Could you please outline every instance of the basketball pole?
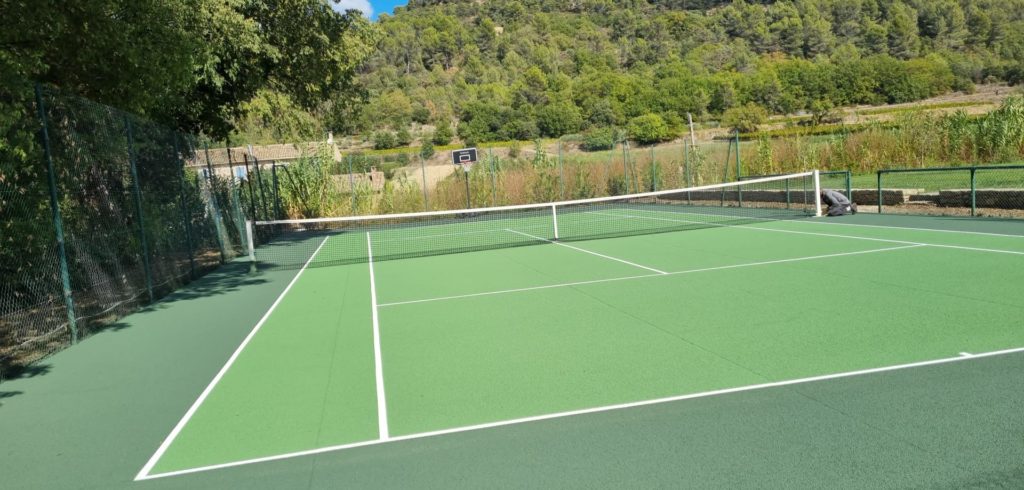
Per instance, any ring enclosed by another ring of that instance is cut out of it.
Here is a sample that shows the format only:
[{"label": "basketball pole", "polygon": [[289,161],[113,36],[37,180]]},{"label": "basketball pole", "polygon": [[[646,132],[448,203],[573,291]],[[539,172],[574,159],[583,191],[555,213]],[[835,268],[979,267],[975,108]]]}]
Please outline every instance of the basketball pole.
[{"label": "basketball pole", "polygon": [[466,165],[462,165],[462,168],[464,176],[465,183],[466,195],[467,204],[466,209],[472,209],[470,194],[469,173],[468,169]]}]

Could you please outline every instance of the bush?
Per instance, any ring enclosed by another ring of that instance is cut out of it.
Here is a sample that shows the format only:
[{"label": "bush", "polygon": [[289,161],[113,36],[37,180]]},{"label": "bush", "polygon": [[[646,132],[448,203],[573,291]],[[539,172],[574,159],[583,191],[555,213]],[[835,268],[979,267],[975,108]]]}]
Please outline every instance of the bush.
[{"label": "bush", "polygon": [[723,114],[722,121],[722,125],[736,130],[742,133],[747,133],[756,132],[759,125],[763,124],[768,118],[767,111],[762,107],[753,103],[749,103],[743,106],[733,108],[728,110]]},{"label": "bush", "polygon": [[612,149],[615,145],[615,131],[611,128],[594,128],[584,133],[581,148],[585,151],[599,151]]},{"label": "bush", "polygon": [[381,150],[395,148],[397,145],[397,140],[395,134],[388,131],[380,131],[373,134],[373,139],[374,149]]},{"label": "bush", "polygon": [[433,157],[435,153],[433,142],[429,139],[424,139],[421,145],[419,154],[421,158],[425,160],[429,159]]},{"label": "bush", "polygon": [[412,112],[412,120],[420,124],[425,124],[428,122],[431,115],[430,110],[423,106],[416,106]]},{"label": "bush", "polygon": [[651,144],[669,140],[671,137],[671,133],[667,124],[662,117],[656,114],[649,114],[633,118],[629,123],[628,132],[631,139],[642,144]]},{"label": "bush", "polygon": [[397,132],[395,138],[396,146],[400,147],[404,147],[410,145],[413,139],[409,131],[403,128]]},{"label": "bush", "polygon": [[510,145],[508,149],[508,154],[510,158],[518,158],[520,154],[521,148],[521,144],[517,141],[513,141]]},{"label": "bush", "polygon": [[556,138],[566,134],[574,133],[580,129],[583,120],[579,110],[575,104],[567,102],[559,102],[541,108],[537,113],[537,126],[543,135]]},{"label": "bush", "polygon": [[450,144],[454,138],[454,134],[449,123],[447,122],[440,122],[438,125],[432,137],[433,144],[440,146],[444,146]]}]

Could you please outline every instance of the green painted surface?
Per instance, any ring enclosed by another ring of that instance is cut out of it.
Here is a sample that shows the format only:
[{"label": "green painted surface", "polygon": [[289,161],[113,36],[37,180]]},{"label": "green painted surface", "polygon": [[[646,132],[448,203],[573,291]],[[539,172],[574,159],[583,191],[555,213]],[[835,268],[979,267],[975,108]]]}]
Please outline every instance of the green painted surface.
[{"label": "green painted surface", "polygon": [[306,270],[271,315],[175,440],[153,471],[158,473],[275,455],[318,447],[378,439],[368,269],[365,264]]},{"label": "green painted surface", "polygon": [[[1018,487],[1024,484],[1024,356],[1018,354],[489,429],[134,483],[132,478],[296,272],[271,271],[252,276],[231,265],[39,366],[38,375],[0,384],[0,472],[10,488],[225,488],[680,487]],[[386,383],[393,432],[423,430],[731,384],[790,378],[1024,345],[1021,323],[1024,256],[928,247],[605,283],[494,296],[381,308]],[[308,270],[279,308],[291,321],[268,322],[168,453],[158,470],[220,461],[311,444],[317,446],[377,436],[366,264]],[[376,264],[381,301],[397,301],[499,288],[644,274],[644,270],[552,245],[498,251],[483,259],[490,252]],[[670,271],[896,246],[892,244],[737,229],[716,229],[572,244]],[[1017,251],[1020,239],[842,226],[802,221],[765,226]],[[970,229],[1015,234],[1019,223],[877,219],[860,216],[828,222]]]}]

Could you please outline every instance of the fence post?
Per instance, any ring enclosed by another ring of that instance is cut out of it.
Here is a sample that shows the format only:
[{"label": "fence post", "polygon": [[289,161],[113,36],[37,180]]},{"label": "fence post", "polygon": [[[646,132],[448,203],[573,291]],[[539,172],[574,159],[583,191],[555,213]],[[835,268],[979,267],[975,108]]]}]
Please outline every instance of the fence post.
[{"label": "fence post", "polygon": [[353,216],[357,214],[356,190],[355,192],[354,176],[352,167],[352,163],[353,155],[346,155],[346,161],[350,185],[351,207],[351,212]]},{"label": "fence post", "polygon": [[739,130],[736,130],[735,137],[735,142],[736,148],[735,152],[736,178],[737,181],[741,180],[742,172],[741,160],[740,149],[740,134]]},{"label": "fence post", "polygon": [[[252,159],[256,177],[256,181],[259,192],[260,203],[260,207],[264,213],[264,217],[268,216],[270,213],[267,205],[263,182],[261,174],[260,163],[257,157],[255,157],[252,145],[247,145],[249,155]],[[258,217],[254,216],[254,220],[258,220]]]},{"label": "fence post", "polygon": [[416,156],[419,160],[421,168],[422,184],[423,199],[424,211],[429,211],[428,196],[427,185],[427,181],[425,173],[425,165],[423,157],[420,155]]},{"label": "fence post", "polygon": [[497,170],[496,165],[496,158],[493,154],[493,149],[488,148],[488,153],[490,166],[492,185],[492,206],[498,206],[497,201],[497,191],[496,174]]},{"label": "fence post", "polygon": [[125,117],[124,121],[126,126],[130,170],[133,182],[133,191],[135,197],[137,214],[139,227],[139,236],[142,248],[142,254],[146,283],[147,291],[150,303],[154,301],[151,266],[149,261],[148,246],[145,234],[144,220],[140,186],[136,164],[132,126],[129,118]]},{"label": "fence post", "polygon": [[624,140],[623,139],[622,144],[624,164],[624,176],[626,188],[626,194],[631,194],[631,183],[628,160],[628,141]]},{"label": "fence post", "polygon": [[564,182],[563,157],[563,153],[562,142],[560,138],[557,143],[558,147],[558,162],[559,172],[560,194],[560,200],[564,200]]},{"label": "fence post", "polygon": [[228,160],[228,165],[231,170],[229,173],[230,187],[231,210],[235,215],[234,219],[240,241],[239,248],[243,248],[244,244],[240,242],[245,239],[244,220],[244,213],[242,209],[241,199],[242,191],[242,183],[240,182],[236,185],[235,175],[233,168],[233,159],[229,139],[225,139],[225,148]]},{"label": "fence post", "polygon": [[185,193],[185,161],[181,152],[176,131],[173,135],[174,151],[180,165],[179,180],[179,202],[182,214],[183,224],[185,228],[186,242],[188,249],[190,272],[190,278],[195,279],[196,275],[194,252],[192,239],[191,220],[186,206]]},{"label": "fence post", "polygon": [[274,206],[274,219],[282,219],[282,216],[280,202],[279,183],[276,170],[277,165],[276,161],[272,161],[271,164],[273,192]]},{"label": "fence post", "polygon": [[[685,187],[689,188],[692,187],[691,176],[689,162],[689,155],[690,149],[689,144],[684,141],[683,150],[684,148],[684,169]],[[687,195],[687,203],[692,205],[692,194],[688,190]]]},{"label": "fence post", "polygon": [[970,199],[971,215],[972,217],[976,215],[976,168],[971,166],[970,173]]},{"label": "fence post", "polygon": [[878,210],[878,214],[882,214],[883,203],[882,186],[882,175],[883,173],[880,169],[877,173],[877,192]]},{"label": "fence post", "polygon": [[70,282],[70,278],[63,228],[62,218],[59,205],[55,172],[48,130],[45,108],[42,96],[41,86],[37,83],[35,87],[35,95],[38,115],[41,126],[41,137],[43,144],[47,170],[50,199],[51,216],[55,231],[61,279],[63,297],[65,305],[69,328],[71,332],[71,344],[78,344],[78,333],[74,302]]},{"label": "fence post", "polygon": [[651,154],[651,191],[658,191],[658,177],[657,179],[658,169],[656,160],[655,147],[652,145],[650,152]]},{"label": "fence post", "polygon": [[[209,153],[208,143],[204,141],[204,149],[207,168],[207,178],[208,182],[209,201],[215,225],[220,253],[220,260],[221,264],[225,264],[227,255],[225,242],[228,234],[224,228],[223,220],[217,202],[215,182],[212,166]],[[234,171],[229,164],[229,175]]]},{"label": "fence post", "polygon": [[850,201],[854,203],[854,199],[852,193],[852,173],[849,169],[845,173],[845,184],[847,192],[847,196]]}]

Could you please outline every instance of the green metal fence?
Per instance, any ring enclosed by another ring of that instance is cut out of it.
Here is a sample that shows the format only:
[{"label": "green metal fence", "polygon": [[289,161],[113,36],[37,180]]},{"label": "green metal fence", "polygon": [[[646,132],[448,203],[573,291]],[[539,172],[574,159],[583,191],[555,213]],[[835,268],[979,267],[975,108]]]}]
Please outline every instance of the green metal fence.
[{"label": "green metal fence", "polygon": [[27,85],[0,88],[0,109],[6,117],[0,120],[0,291],[0,380],[88,335],[116,325],[118,319],[154,301],[241,253],[238,187],[224,177],[190,162],[202,162],[203,142],[141,118],[50,88]]},{"label": "green metal fence", "polygon": [[923,214],[957,216],[991,216],[1009,218],[1024,218],[1024,165],[988,165],[984,166],[923,168],[919,169],[889,169],[876,171],[876,200],[879,213]]}]

